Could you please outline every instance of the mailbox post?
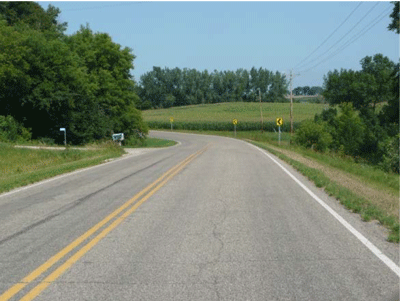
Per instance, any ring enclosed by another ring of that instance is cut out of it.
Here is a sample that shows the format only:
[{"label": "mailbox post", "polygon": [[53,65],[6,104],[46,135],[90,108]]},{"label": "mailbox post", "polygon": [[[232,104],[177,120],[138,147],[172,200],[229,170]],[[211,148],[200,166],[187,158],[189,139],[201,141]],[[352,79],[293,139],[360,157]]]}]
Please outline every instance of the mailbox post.
[{"label": "mailbox post", "polygon": [[124,134],[122,133],[116,133],[118,134],[113,134],[112,137],[113,141],[117,142],[121,147],[121,145],[122,140],[124,140]]},{"label": "mailbox post", "polygon": [[66,148],[66,129],[64,128],[59,128],[61,129],[59,130],[64,132],[64,144]]}]

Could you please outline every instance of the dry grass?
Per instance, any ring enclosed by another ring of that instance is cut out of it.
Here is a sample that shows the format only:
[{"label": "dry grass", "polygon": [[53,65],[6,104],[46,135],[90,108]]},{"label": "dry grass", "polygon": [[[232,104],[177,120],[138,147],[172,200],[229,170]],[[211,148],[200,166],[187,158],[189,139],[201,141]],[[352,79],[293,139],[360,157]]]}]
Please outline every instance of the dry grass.
[{"label": "dry grass", "polygon": [[324,173],[331,180],[361,196],[368,200],[373,204],[380,208],[389,214],[399,218],[399,201],[398,196],[392,194],[386,191],[372,187],[356,177],[357,176],[352,175],[338,169],[321,164],[312,159],[306,158],[298,153],[269,145],[269,147],[282,154],[309,167],[316,169]]}]

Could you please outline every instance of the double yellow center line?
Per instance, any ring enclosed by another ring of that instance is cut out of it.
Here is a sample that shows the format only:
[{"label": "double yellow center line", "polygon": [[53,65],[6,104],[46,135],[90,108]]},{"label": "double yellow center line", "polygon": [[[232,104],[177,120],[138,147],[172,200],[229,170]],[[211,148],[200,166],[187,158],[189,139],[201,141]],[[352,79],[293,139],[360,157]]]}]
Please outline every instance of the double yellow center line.
[{"label": "double yellow center line", "polygon": [[[6,291],[0,297],[0,301],[4,301],[8,300],[14,296],[26,286],[36,279],[73,250],[97,231],[117,216],[115,220],[75,253],[37,285],[26,294],[21,300],[26,301],[34,299],[38,295],[60,276],[111,231],[116,227],[138,208],[142,204],[192,161],[198,156],[205,152],[210,145],[207,145],[178,164],[170,169],[155,181],[149,185],[101,221],[41,265]],[[118,215],[125,210],[119,217]]]}]

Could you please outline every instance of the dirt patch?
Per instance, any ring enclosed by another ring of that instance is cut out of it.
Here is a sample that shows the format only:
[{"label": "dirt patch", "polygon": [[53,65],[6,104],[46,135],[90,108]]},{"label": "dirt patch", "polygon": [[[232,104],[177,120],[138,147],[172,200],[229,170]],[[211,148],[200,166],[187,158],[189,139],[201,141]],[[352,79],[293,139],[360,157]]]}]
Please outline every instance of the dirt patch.
[{"label": "dirt patch", "polygon": [[128,155],[135,156],[142,155],[142,154],[158,150],[160,148],[124,148]]},{"label": "dirt patch", "polygon": [[385,193],[384,191],[376,189],[364,183],[356,177],[333,167],[329,167],[319,163],[311,159],[303,157],[303,156],[295,152],[268,145],[268,147],[286,156],[307,166],[318,170],[325,174],[328,178],[342,186],[352,191],[358,195],[368,200],[372,203],[386,211],[388,214],[399,218],[399,201],[397,197],[389,193]]}]

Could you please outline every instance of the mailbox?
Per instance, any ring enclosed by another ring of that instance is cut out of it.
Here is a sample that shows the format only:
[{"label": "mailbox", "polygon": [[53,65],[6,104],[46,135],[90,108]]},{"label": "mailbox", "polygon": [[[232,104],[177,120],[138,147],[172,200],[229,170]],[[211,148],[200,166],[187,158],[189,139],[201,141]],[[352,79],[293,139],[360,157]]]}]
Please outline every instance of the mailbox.
[{"label": "mailbox", "polygon": [[112,137],[113,141],[120,141],[124,140],[124,134],[122,133],[116,133],[118,134],[113,134]]}]

